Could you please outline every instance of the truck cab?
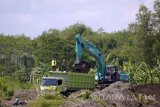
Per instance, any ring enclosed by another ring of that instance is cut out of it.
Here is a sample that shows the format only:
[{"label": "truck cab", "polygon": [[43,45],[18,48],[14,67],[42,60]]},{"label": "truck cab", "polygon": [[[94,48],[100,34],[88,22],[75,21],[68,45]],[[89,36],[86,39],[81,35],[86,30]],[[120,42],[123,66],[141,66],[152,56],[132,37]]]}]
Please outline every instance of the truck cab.
[{"label": "truck cab", "polygon": [[40,86],[40,90],[43,92],[53,92],[54,91],[59,92],[63,91],[65,86],[64,85],[64,79],[59,77],[42,77],[42,82]]}]

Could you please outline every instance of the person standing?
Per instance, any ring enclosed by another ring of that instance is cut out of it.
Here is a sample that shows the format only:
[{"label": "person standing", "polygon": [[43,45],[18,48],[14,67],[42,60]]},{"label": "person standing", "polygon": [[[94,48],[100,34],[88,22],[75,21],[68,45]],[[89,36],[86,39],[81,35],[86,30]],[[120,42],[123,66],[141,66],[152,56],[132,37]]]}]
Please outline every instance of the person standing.
[{"label": "person standing", "polygon": [[55,57],[52,61],[52,70],[55,71],[56,71],[56,61]]},{"label": "person standing", "polygon": [[65,59],[63,59],[62,62],[61,67],[63,72],[64,70],[65,72]]}]

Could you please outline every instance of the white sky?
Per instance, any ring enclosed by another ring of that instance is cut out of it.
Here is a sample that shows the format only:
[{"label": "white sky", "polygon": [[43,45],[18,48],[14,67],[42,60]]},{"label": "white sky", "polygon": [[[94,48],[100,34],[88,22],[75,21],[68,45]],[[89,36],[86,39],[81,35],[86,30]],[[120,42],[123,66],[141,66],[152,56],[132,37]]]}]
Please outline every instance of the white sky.
[{"label": "white sky", "polygon": [[144,4],[150,9],[152,10],[153,8],[153,4],[154,0],[0,0],[0,33],[9,34],[21,34],[23,33],[28,36],[32,37],[36,37],[42,33],[44,31],[46,31],[52,28],[53,29],[54,28],[62,30],[67,27],[77,22],[81,22],[92,28],[92,29],[96,31],[101,27],[107,32],[110,32],[127,28],[127,25],[132,22],[135,21],[136,15],[138,11],[139,5],[143,3]]}]

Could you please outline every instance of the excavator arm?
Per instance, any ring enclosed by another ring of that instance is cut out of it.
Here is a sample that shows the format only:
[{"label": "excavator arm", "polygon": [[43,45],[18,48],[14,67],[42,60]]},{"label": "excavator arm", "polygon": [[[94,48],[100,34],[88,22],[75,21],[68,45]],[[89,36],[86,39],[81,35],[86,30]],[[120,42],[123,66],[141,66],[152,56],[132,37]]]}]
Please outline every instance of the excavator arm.
[{"label": "excavator arm", "polygon": [[76,43],[75,47],[76,59],[75,63],[77,64],[78,62],[79,64],[82,59],[82,49],[83,45],[82,47],[83,44],[82,43],[81,34],[77,34],[76,37]]},{"label": "excavator arm", "polygon": [[100,51],[99,51],[97,47],[87,40],[86,41],[84,44],[84,47],[87,52],[92,56],[94,57],[97,63],[97,68],[98,80],[100,80],[105,79],[106,69],[106,65],[104,61],[104,58]]},{"label": "excavator arm", "polygon": [[87,40],[86,39],[85,43],[82,43],[81,34],[77,34],[76,37],[76,45],[75,49],[76,53],[76,59],[75,64],[77,65],[76,67],[81,69],[81,71],[85,70],[82,68],[85,66],[89,66],[89,64],[82,60],[82,49],[84,48],[86,51],[88,53],[95,58],[95,59],[97,63],[97,68],[98,80],[102,80],[105,79],[106,69],[106,65],[104,61],[104,57],[103,56],[96,46]]}]

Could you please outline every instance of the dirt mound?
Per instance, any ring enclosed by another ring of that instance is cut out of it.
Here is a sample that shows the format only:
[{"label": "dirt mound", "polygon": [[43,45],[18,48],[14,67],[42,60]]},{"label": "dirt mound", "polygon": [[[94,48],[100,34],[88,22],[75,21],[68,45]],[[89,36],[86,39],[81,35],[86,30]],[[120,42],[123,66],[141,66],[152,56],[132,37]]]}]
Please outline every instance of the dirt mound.
[{"label": "dirt mound", "polygon": [[14,96],[17,97],[21,98],[19,99],[24,99],[28,101],[36,99],[37,95],[37,91],[35,90],[26,90],[18,89],[20,90],[16,90],[14,93]]},{"label": "dirt mound", "polygon": [[150,83],[148,84],[138,85],[133,87],[134,91],[138,93],[142,93],[144,95],[156,97],[154,98],[160,102],[160,84],[156,83]]},{"label": "dirt mound", "polygon": [[[67,101],[66,102],[63,106],[64,107],[70,107],[68,106],[77,107],[160,107],[160,103],[155,98],[151,96],[146,96],[150,94],[139,94],[142,92],[142,88],[138,88],[141,87],[143,87],[143,85],[137,86],[132,86],[131,84],[127,83],[119,82],[115,82],[117,83],[114,83],[102,90],[94,92],[90,94],[89,99],[85,100],[79,99],[75,97],[74,99]],[[72,95],[75,96],[75,94]],[[155,87],[157,87],[156,85]],[[151,87],[150,89],[152,89]]]},{"label": "dirt mound", "polygon": [[[109,107],[107,106],[124,107],[136,107],[140,106],[143,107],[160,107],[160,103],[156,101],[158,99],[156,99],[152,96],[148,96],[151,94],[138,94],[134,92],[136,92],[135,88],[137,87],[133,87],[131,84],[127,83],[119,82],[115,82],[117,83],[112,84],[108,87],[104,89],[101,91],[95,92],[91,94],[91,99],[97,100],[97,99],[101,101],[103,105],[101,106],[104,106]],[[139,87],[144,87],[140,85],[139,85]],[[151,85],[150,89],[152,87]],[[139,90],[140,92],[140,89]]]}]

